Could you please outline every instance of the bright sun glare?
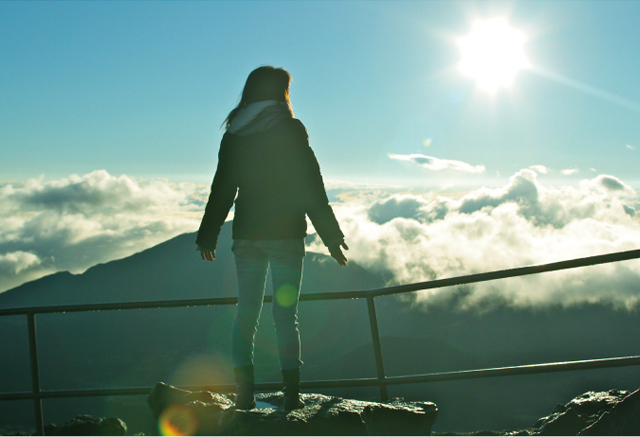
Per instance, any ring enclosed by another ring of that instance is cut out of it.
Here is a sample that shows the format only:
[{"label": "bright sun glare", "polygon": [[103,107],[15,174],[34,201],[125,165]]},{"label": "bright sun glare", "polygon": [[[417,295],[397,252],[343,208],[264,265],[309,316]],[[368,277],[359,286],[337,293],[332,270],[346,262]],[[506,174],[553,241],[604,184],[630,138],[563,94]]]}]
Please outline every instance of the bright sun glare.
[{"label": "bright sun glare", "polygon": [[479,87],[493,93],[498,89],[510,86],[516,73],[529,65],[523,50],[525,37],[523,33],[509,26],[505,19],[494,19],[492,20],[476,22],[471,31],[467,36],[460,38],[459,42],[462,58],[458,66],[461,72],[475,79]]}]

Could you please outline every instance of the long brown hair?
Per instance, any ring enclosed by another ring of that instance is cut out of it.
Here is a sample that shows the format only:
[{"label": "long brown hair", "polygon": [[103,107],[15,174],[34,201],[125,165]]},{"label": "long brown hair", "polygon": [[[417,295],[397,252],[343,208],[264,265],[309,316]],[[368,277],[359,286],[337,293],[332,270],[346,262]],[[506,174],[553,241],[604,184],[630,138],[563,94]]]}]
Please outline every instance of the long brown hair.
[{"label": "long brown hair", "polygon": [[292,79],[290,74],[284,69],[266,65],[259,67],[254,70],[249,74],[242,93],[240,101],[236,107],[228,114],[222,125],[227,129],[230,125],[231,121],[244,106],[251,103],[267,100],[273,100],[285,103],[291,108],[289,97],[289,87]]}]

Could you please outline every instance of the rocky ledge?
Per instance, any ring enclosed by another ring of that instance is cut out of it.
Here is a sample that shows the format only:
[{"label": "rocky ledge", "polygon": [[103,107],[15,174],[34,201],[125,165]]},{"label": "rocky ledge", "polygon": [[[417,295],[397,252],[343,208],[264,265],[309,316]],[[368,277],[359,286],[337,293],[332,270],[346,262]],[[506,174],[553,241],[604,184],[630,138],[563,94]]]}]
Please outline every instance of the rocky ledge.
[{"label": "rocky ledge", "polygon": [[[148,403],[164,435],[343,435],[429,435],[437,414],[437,407],[431,403],[394,401],[389,403],[372,403],[314,394],[302,394],[306,404],[304,408],[287,413],[278,408],[282,402],[282,392],[258,394],[258,408],[249,411],[237,410],[233,407],[233,395],[222,395],[205,391],[189,392],[159,382],[148,396]],[[640,435],[640,391],[610,390],[602,392],[587,392],[575,398],[566,404],[560,404],[547,416],[540,419],[528,429],[493,431],[479,431],[471,433],[443,433],[438,435],[519,435],[523,436],[580,435]],[[116,418],[97,418],[89,416],[78,416],[73,420],[58,426],[51,425],[46,428],[46,435],[125,435],[127,429],[125,423]]]},{"label": "rocky ledge", "polygon": [[[463,434],[467,435],[480,435],[541,436],[602,436],[625,435],[640,435],[640,389],[633,392],[616,389],[602,392],[587,392],[575,398],[566,404],[558,404],[551,414],[540,419],[530,428],[515,430],[505,430],[500,432],[490,431],[482,431]],[[442,435],[461,435],[452,433],[443,433]]]},{"label": "rocky ledge", "polygon": [[606,392],[588,392],[575,398],[565,405],[559,404],[551,415],[539,420],[534,429],[538,435],[640,435],[640,389],[630,393],[625,390],[610,390]]},{"label": "rocky ledge", "polygon": [[281,408],[283,397],[282,392],[256,394],[257,408],[250,410],[237,410],[233,405],[233,395],[225,395],[204,391],[192,392],[179,389],[163,383],[158,383],[149,394],[147,401],[164,435],[369,435],[430,435],[432,426],[437,416],[436,404],[425,402],[404,402],[400,398],[388,403],[367,402],[315,394],[302,394],[301,397],[305,404],[303,408],[286,413]]}]

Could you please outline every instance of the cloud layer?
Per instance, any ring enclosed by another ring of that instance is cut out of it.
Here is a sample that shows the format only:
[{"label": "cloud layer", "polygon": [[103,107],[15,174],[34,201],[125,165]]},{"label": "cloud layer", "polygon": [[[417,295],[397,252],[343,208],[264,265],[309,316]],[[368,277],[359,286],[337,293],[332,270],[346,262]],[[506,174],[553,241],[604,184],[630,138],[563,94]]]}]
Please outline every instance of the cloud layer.
[{"label": "cloud layer", "polygon": [[[634,190],[615,176],[601,175],[572,186],[551,187],[541,184],[534,170],[525,169],[515,173],[504,186],[478,188],[456,199],[429,193],[421,195],[400,193],[398,187],[366,186],[360,187],[334,185],[330,191],[337,201],[334,207],[350,247],[348,257],[369,269],[391,275],[390,284],[417,282],[640,248],[640,199]],[[208,187],[154,180],[143,182],[127,176],[113,176],[101,170],[81,176],[73,175],[67,178],[49,182],[34,178],[23,184],[6,184],[0,187],[0,292],[56,271],[66,270],[79,273],[96,264],[124,257],[152,246],[176,235],[196,231],[209,191]],[[428,309],[439,303],[454,301],[460,308],[486,310],[498,305],[522,307],[600,303],[628,309],[637,308],[640,301],[640,261],[625,262],[422,292],[415,294],[416,303]],[[317,240],[308,249],[327,253]]]},{"label": "cloud layer", "polygon": [[[627,184],[612,176],[602,175],[590,180],[583,180],[578,186],[548,187],[541,185],[534,170],[524,169],[515,174],[504,187],[477,189],[456,200],[435,195],[393,194],[368,203],[351,202],[334,206],[350,246],[349,258],[373,270],[392,272],[394,284],[409,283],[543,263],[640,248],[640,223],[635,216],[639,197]],[[464,309],[489,309],[496,305],[506,305],[520,307],[557,305],[566,306],[588,303],[601,303],[620,308],[636,308],[640,299],[640,261],[635,260],[618,263],[422,292],[417,293],[416,301],[426,306],[453,299]]]},{"label": "cloud layer", "polygon": [[3,206],[0,220],[0,292],[51,273],[63,270],[79,273],[96,264],[124,257],[150,247],[176,235],[197,229],[209,187],[199,187],[193,184],[173,184],[163,181],[140,182],[128,176],[114,177],[102,169],[82,176],[74,175],[64,179],[43,182],[42,178],[29,180],[23,184],[6,184],[0,187],[0,202]]}]

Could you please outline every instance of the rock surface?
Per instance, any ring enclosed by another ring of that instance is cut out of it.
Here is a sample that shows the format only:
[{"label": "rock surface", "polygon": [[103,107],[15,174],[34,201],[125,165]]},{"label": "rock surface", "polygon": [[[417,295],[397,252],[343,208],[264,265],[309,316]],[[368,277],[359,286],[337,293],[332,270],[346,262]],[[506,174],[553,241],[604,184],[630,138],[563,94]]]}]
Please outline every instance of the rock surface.
[{"label": "rock surface", "polygon": [[620,390],[610,390],[606,392],[587,392],[575,398],[565,405],[558,404],[555,410],[548,416],[540,419],[533,427],[538,430],[534,435],[543,435],[547,436],[558,435],[576,435],[584,429],[598,420],[603,413],[612,409],[628,394],[628,391]]},{"label": "rock surface", "polygon": [[399,399],[386,403],[366,402],[316,394],[300,394],[305,404],[303,408],[286,413],[281,408],[283,396],[281,392],[256,394],[258,407],[252,410],[236,410],[233,406],[233,397],[204,391],[196,392],[181,390],[163,383],[158,383],[148,396],[148,403],[158,422],[161,431],[195,435],[430,435],[432,426],[437,416],[436,404],[425,402],[405,402]]},{"label": "rock surface", "polygon": [[88,415],[80,415],[75,418],[60,425],[51,424],[45,427],[45,435],[60,436],[124,436],[127,431],[126,424],[120,419],[112,417],[106,418],[96,417]]},{"label": "rock surface", "polygon": [[[602,436],[613,435],[640,435],[640,389],[632,393],[625,390],[614,390],[602,392],[587,392],[575,398],[566,404],[558,404],[551,414],[538,420],[531,428],[519,430],[510,430],[498,432],[492,431],[482,431],[466,434],[467,435],[516,435],[529,436],[538,435],[543,436],[598,435]],[[451,433],[445,433],[442,435],[454,435]]]},{"label": "rock surface", "polygon": [[[351,400],[317,394],[302,394],[306,407],[287,414],[278,408],[282,403],[282,392],[257,394],[258,408],[248,411],[235,409],[233,405],[233,394],[228,396],[206,391],[193,392],[179,389],[159,382],[149,394],[147,401],[154,415],[158,420],[159,431],[165,435],[335,435],[429,435],[438,411],[435,404],[396,400],[389,403],[376,403]],[[640,391],[609,390],[605,392],[587,392],[575,398],[565,405],[558,404],[552,413],[540,419],[530,428],[520,430],[482,431],[461,434],[443,433],[438,435],[586,435],[640,435]],[[125,435],[128,429],[122,420],[115,418],[102,418],[84,415],[58,426],[50,425],[45,428],[45,435]]]},{"label": "rock surface", "polygon": [[581,431],[579,435],[640,435],[640,389],[629,394],[607,411],[601,415],[597,421]]}]

